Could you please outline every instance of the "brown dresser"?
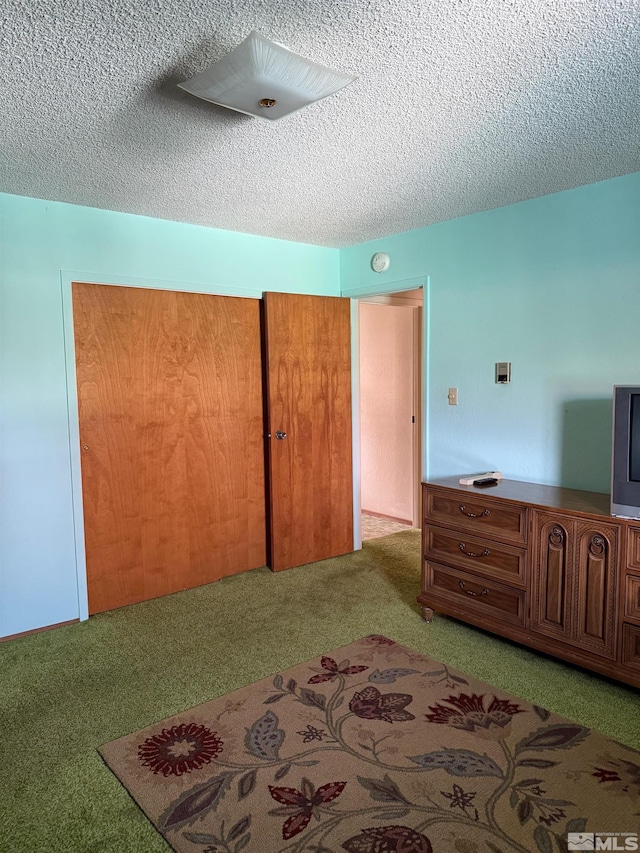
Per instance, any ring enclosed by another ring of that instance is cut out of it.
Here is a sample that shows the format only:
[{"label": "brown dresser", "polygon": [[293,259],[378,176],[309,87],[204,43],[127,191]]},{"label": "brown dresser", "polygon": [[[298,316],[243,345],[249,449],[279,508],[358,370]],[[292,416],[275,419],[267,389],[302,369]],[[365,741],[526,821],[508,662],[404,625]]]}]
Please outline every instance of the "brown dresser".
[{"label": "brown dresser", "polygon": [[613,518],[609,513],[609,495],[508,480],[486,489],[459,485],[457,477],[423,483],[422,586],[418,601],[428,622],[434,610],[640,688],[640,522]]}]

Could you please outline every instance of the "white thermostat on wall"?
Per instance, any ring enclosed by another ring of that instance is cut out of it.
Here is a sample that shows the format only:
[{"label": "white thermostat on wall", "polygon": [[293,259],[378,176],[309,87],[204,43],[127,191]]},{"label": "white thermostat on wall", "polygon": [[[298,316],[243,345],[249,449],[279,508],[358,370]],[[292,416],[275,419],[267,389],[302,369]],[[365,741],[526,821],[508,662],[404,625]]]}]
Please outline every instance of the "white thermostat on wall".
[{"label": "white thermostat on wall", "polygon": [[385,271],[389,269],[390,263],[390,257],[387,253],[381,252],[376,252],[372,257],[371,261],[371,265],[373,270],[380,273]]}]

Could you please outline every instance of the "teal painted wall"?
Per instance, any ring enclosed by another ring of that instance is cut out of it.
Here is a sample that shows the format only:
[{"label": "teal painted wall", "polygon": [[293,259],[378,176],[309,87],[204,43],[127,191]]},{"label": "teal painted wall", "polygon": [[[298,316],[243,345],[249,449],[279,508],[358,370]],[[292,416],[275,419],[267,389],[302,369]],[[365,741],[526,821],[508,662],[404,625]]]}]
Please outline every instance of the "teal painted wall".
[{"label": "teal painted wall", "polygon": [[[403,282],[428,281],[425,365],[428,411],[425,423],[425,475],[433,477],[499,468],[505,476],[603,491],[609,488],[611,389],[614,383],[640,383],[640,173],[362,244],[340,251],[0,194],[0,636],[79,617],[83,606],[83,577],[76,572],[73,500],[77,493],[75,426],[69,423],[68,402],[72,410],[76,392],[69,380],[63,318],[68,319],[68,287],[72,278],[252,296],[271,290],[333,295],[401,288]],[[377,250],[388,251],[393,259],[389,271],[380,275],[370,270],[370,256]],[[512,384],[494,385],[494,362],[512,361]],[[459,387],[459,406],[447,406],[447,387]]]},{"label": "teal painted wall", "polygon": [[69,422],[68,404],[77,405],[72,380],[68,389],[69,352],[65,350],[64,316],[69,317],[69,289],[72,278],[183,290],[259,297],[264,290],[339,295],[339,251],[51,202],[0,194],[0,637],[79,617],[85,608],[83,566],[77,580],[73,504],[77,483],[77,425]]},{"label": "teal painted wall", "polygon": [[[428,328],[425,361],[427,400],[425,476],[436,477],[498,469],[507,477],[609,492],[611,437],[611,401],[613,384],[640,384],[640,172],[634,174],[354,246],[341,252],[341,286],[344,294],[385,288],[406,280],[429,277]],[[391,268],[381,275],[371,271],[370,258],[375,251],[389,252]],[[512,361],[512,384],[495,385],[494,363]],[[448,387],[459,387],[459,406],[447,405]]]}]

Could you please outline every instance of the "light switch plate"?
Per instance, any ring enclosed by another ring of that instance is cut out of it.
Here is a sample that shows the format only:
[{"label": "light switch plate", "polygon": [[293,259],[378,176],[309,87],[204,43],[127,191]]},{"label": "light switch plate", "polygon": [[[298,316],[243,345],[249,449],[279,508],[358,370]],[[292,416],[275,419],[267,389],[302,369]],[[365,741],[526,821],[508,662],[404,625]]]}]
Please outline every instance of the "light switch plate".
[{"label": "light switch plate", "polygon": [[496,384],[506,384],[511,382],[511,362],[499,362],[495,364],[495,380]]}]

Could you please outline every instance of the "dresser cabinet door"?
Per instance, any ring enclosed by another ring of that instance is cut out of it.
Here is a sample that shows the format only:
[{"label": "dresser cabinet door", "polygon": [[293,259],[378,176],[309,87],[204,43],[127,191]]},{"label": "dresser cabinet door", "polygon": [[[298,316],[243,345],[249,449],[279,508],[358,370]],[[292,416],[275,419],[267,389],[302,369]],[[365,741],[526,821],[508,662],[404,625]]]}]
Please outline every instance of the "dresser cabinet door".
[{"label": "dresser cabinet door", "polygon": [[617,526],[600,524],[596,527],[587,522],[577,524],[576,535],[576,622],[573,637],[575,644],[599,654],[614,659],[615,653],[617,598],[617,574],[618,530]]},{"label": "dresser cabinet door", "polygon": [[531,629],[546,635],[567,641],[571,634],[571,613],[570,604],[572,592],[571,575],[573,522],[569,519],[542,513],[536,515],[535,540],[535,562],[533,574],[534,584],[532,600]]},{"label": "dresser cabinet door", "polygon": [[615,659],[616,641],[617,566],[619,530],[616,525],[597,524],[548,513],[536,513],[535,534],[536,550],[531,628],[536,632],[562,640],[576,647],[611,659]]}]

